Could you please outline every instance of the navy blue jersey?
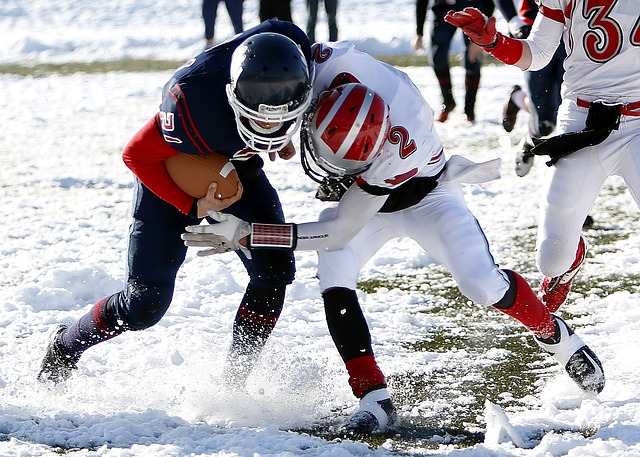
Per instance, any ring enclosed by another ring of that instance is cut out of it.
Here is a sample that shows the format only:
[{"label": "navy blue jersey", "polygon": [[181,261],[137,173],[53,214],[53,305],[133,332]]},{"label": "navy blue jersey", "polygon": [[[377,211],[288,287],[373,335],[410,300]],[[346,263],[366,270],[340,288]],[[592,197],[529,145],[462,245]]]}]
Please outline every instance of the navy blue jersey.
[{"label": "navy blue jersey", "polygon": [[187,62],[175,72],[171,79],[164,86],[158,122],[165,141],[182,153],[199,154],[214,151],[231,158],[237,152],[247,148],[236,130],[236,120],[226,94],[226,87],[230,80],[229,68],[233,52],[247,37],[264,32],[278,33],[287,36],[300,46],[311,68],[311,53],[309,40],[304,32],[293,23],[277,20],[268,20],[218,45],[206,50]]}]

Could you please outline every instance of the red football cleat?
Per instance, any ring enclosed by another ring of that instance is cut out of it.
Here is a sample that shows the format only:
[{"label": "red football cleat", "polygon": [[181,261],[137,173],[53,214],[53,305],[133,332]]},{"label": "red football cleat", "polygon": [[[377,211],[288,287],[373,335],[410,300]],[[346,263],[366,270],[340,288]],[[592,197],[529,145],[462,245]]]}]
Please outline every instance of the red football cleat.
[{"label": "red football cleat", "polygon": [[436,116],[436,121],[442,123],[446,122],[448,118],[450,113],[454,110],[456,106],[455,102],[446,102],[441,105],[441,110],[437,117]]},{"label": "red football cleat", "polygon": [[544,277],[540,285],[539,292],[539,296],[541,300],[552,313],[565,303],[573,281],[583,264],[585,260],[588,249],[588,244],[582,235],[579,242],[575,260],[567,272],[554,278]]}]

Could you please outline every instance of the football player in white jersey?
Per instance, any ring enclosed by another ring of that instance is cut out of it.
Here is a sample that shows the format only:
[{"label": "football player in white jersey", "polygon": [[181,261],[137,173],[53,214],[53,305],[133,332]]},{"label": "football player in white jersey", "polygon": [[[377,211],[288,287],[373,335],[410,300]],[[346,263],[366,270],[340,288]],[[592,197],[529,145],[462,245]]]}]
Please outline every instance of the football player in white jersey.
[{"label": "football player in white jersey", "polygon": [[637,78],[640,73],[640,11],[637,1],[598,0],[540,0],[540,11],[535,20],[530,36],[525,41],[507,37],[495,31],[495,19],[486,17],[475,8],[449,14],[445,20],[459,27],[474,41],[499,60],[526,70],[538,70],[546,65],[563,38],[566,48],[565,71],[562,89],[562,101],[558,114],[557,136],[542,142],[531,151],[535,154],[551,156],[540,208],[536,263],[544,277],[540,286],[540,296],[553,313],[565,302],[573,280],[583,264],[588,246],[581,232],[581,227],[605,180],[613,174],[622,177],[636,202],[640,207],[640,85]]},{"label": "football player in white jersey", "polygon": [[342,184],[346,192],[333,192],[338,203],[322,211],[318,222],[295,224],[249,224],[228,214],[212,213],[220,222],[216,224],[188,227],[183,239],[188,246],[209,247],[198,255],[206,255],[240,249],[318,250],[318,274],[330,333],[346,366],[352,391],[360,401],[359,410],[342,426],[345,432],[380,432],[397,425],[397,415],[389,394],[385,378],[375,360],[371,345],[371,336],[356,295],[357,279],[362,266],[390,239],[406,236],[412,238],[435,259],[449,270],[464,295],[477,304],[492,306],[519,321],[533,333],[538,344],[556,358],[583,390],[594,393],[601,392],[605,381],[600,363],[595,355],[564,321],[550,313],[523,278],[515,272],[498,268],[481,227],[465,204],[460,182],[481,182],[498,177],[499,159],[478,165],[459,156],[446,160],[441,141],[434,127],[434,112],[406,74],[357,50],[348,42],[314,45],[313,56],[315,71],[314,89],[315,101],[305,115],[301,131],[302,161],[306,174],[322,183],[323,195],[328,195]]}]

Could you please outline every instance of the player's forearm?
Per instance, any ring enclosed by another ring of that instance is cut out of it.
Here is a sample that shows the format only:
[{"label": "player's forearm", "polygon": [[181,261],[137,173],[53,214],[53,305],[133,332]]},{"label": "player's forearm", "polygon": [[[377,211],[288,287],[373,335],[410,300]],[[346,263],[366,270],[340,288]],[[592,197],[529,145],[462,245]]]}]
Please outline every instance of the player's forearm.
[{"label": "player's forearm", "polygon": [[328,209],[324,214],[325,219],[321,221],[297,224],[267,224],[255,223],[251,225],[251,233],[241,244],[251,249],[272,248],[303,250],[324,250],[331,251],[341,249],[366,225],[382,206],[387,197],[370,195],[355,186],[346,192],[337,207]]},{"label": "player's forearm", "polygon": [[420,36],[424,36],[424,25],[426,20],[428,5],[428,0],[416,0],[416,34]]},{"label": "player's forearm", "polygon": [[188,214],[193,205],[194,199],[181,190],[173,181],[169,175],[164,165],[164,159],[178,153],[165,142],[156,126],[155,121],[152,119],[132,138],[123,150],[122,157],[125,164],[144,185],[161,198],[174,206],[182,212]]},{"label": "player's forearm", "polygon": [[166,172],[165,166],[160,163],[160,168],[156,166],[141,165],[139,164],[132,170],[138,179],[150,190],[156,195],[168,203],[175,207],[184,214],[190,214],[194,204],[195,199],[184,192],[176,185]]},{"label": "player's forearm", "polygon": [[386,196],[376,196],[367,193],[354,184],[343,196],[337,207],[328,210],[324,213],[325,219],[318,222],[298,224],[297,229],[297,250],[322,250],[331,251],[341,249],[375,216],[386,200]]}]

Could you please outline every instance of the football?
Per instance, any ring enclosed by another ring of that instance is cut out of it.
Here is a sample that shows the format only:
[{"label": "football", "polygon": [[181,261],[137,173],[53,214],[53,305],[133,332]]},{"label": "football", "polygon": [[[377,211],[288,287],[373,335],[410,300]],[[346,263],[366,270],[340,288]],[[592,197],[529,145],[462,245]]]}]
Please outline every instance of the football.
[{"label": "football", "polygon": [[237,192],[239,181],[238,173],[233,165],[226,157],[221,154],[213,152],[208,154],[204,157],[199,155],[182,153],[177,154],[166,159],[164,163],[169,174],[175,183],[186,193],[195,198],[203,198],[206,194],[209,186],[213,181],[218,184],[216,198],[228,198]]}]

